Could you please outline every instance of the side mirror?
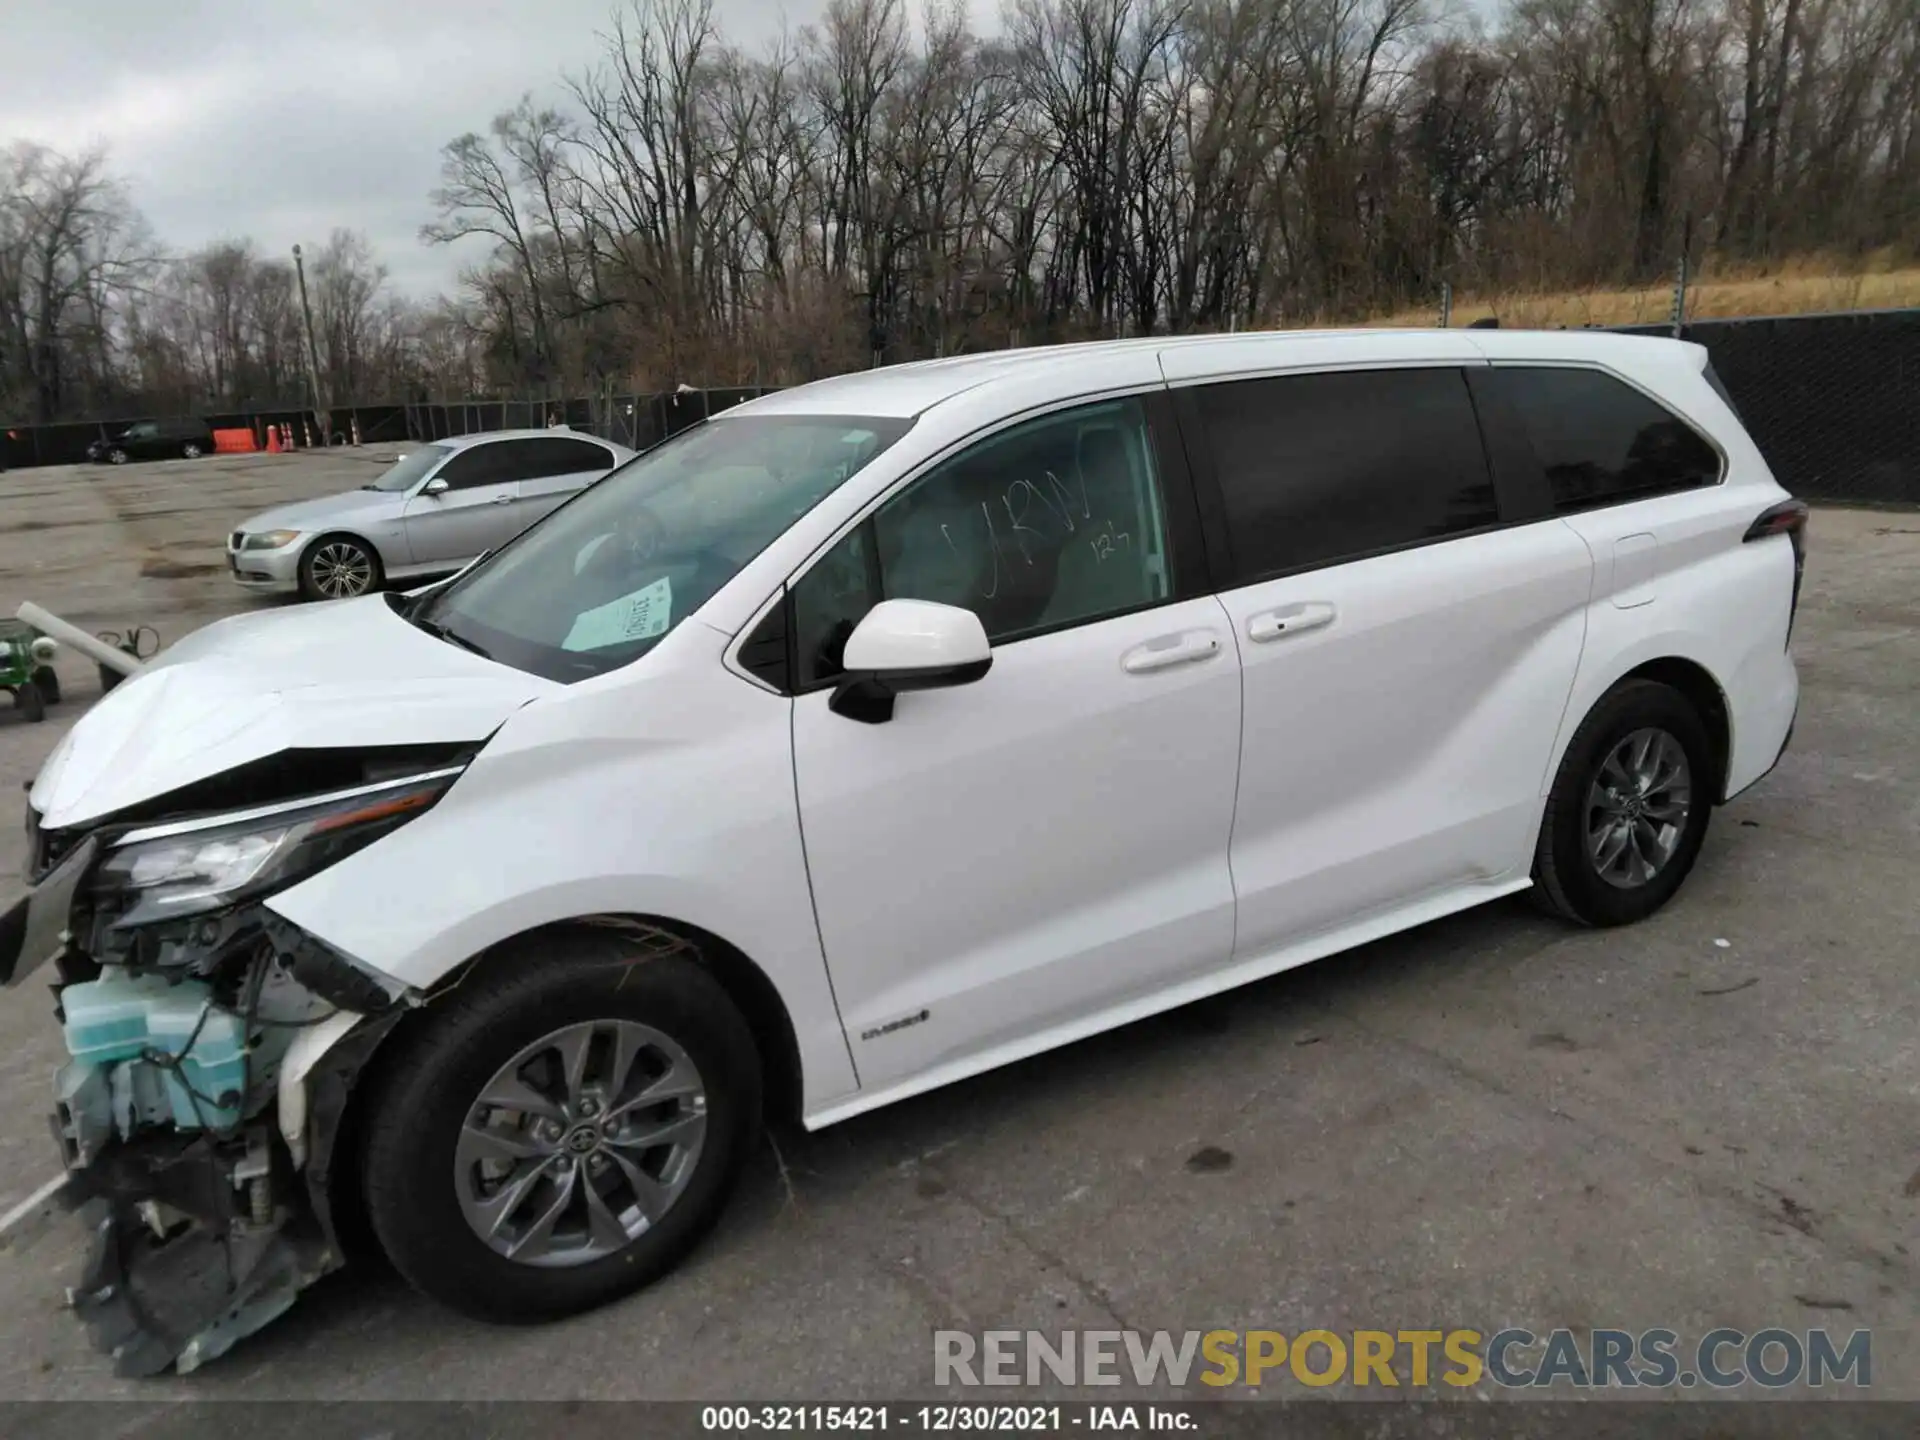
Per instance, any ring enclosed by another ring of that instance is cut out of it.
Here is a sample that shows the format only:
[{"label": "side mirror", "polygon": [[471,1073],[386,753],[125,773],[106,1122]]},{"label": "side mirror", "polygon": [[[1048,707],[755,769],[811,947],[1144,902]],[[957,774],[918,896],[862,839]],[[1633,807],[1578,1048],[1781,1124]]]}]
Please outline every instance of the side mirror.
[{"label": "side mirror", "polygon": [[450,488],[448,483],[443,477],[435,477],[427,482],[422,489],[422,494],[429,496],[438,496],[444,493]]},{"label": "side mirror", "polygon": [[900,599],[881,602],[870,610],[846,641],[843,663],[846,675],[833,693],[828,706],[836,715],[874,725],[892,719],[895,696],[906,691],[945,688],[977,682],[987,674],[992,662],[989,642],[977,614],[963,608],[916,600]]}]

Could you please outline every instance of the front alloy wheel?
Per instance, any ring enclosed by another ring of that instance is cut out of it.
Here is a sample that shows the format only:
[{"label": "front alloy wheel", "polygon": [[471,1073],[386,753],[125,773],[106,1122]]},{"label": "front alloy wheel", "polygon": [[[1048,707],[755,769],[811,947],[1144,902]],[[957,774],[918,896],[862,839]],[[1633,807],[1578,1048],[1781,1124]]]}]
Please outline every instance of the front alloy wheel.
[{"label": "front alloy wheel", "polygon": [[368,547],[358,541],[344,537],[329,537],[312,547],[300,563],[301,590],[311,599],[346,599],[366,594],[376,586],[381,574],[378,559]]},{"label": "front alloy wheel", "polygon": [[360,1180],[371,1231],[401,1274],[420,1290],[468,1316],[497,1323],[529,1323],[579,1313],[641,1288],[680,1262],[715,1222],[757,1134],[761,1099],[760,1060],[750,1027],[693,945],[663,952],[658,931],[644,943],[608,927],[538,931],[495,947],[475,974],[401,1023],[380,1076],[365,1095]]},{"label": "front alloy wheel", "polygon": [[464,1217],[476,1236],[502,1257],[529,1266],[577,1266],[614,1254],[658,1223],[681,1197],[698,1164],[707,1126],[705,1084],[685,1049],[663,1032],[634,1020],[574,1023],[521,1048],[482,1088],[462,1130],[455,1154],[455,1184]]}]

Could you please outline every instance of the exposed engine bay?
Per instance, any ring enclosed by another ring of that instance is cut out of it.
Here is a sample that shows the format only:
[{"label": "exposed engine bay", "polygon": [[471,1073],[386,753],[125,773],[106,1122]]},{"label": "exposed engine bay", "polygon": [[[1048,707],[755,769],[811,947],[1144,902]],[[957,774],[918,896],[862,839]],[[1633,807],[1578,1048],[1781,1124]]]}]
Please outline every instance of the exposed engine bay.
[{"label": "exposed engine bay", "polygon": [[[11,985],[48,962],[69,1058],[55,1075],[52,1126],[67,1171],[66,1204],[78,1208],[92,1235],[87,1263],[69,1301],[123,1377],[194,1369],[282,1313],[305,1286],[342,1262],[326,1189],[334,1142],[355,1074],[417,995],[317,941],[261,903],[276,890],[324,867],[432,806],[457,777],[475,746],[395,747],[369,751],[287,751],[68,831],[43,831],[29,806],[29,896],[0,919],[0,980]],[[299,1132],[290,1141],[276,1104],[282,1067],[301,1034],[325,1025],[346,1032],[307,1082]]]}]

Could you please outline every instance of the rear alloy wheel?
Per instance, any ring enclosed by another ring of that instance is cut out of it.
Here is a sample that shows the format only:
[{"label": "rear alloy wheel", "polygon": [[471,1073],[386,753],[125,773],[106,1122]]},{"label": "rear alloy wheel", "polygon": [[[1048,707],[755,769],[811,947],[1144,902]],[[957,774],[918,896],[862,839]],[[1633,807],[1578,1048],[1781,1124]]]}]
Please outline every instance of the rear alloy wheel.
[{"label": "rear alloy wheel", "polygon": [[497,1323],[532,1323],[583,1312],[641,1288],[679,1262],[715,1222],[757,1134],[761,1097],[760,1065],[750,1030],[722,985],[690,954],[652,954],[612,932],[541,932],[499,948],[480,973],[423,1012],[392,1042],[400,1048],[365,1099],[366,1133],[360,1172],[371,1231],[401,1274],[424,1293],[471,1317]]},{"label": "rear alloy wheel", "polygon": [[1671,861],[1684,834],[1692,803],[1691,767],[1680,743],[1666,730],[1650,727],[1631,732],[1610,751],[1589,788],[1584,817],[1589,860],[1602,880],[1618,889],[1631,890],[1652,882]]},{"label": "rear alloy wheel", "polygon": [[378,586],[382,573],[378,558],[365,542],[346,536],[326,536],[311,546],[300,562],[299,577],[301,592],[307,599],[345,599],[364,595]]},{"label": "rear alloy wheel", "polygon": [[108,458],[112,465],[123,465],[129,462],[129,454],[123,449],[115,448],[109,451]]},{"label": "rear alloy wheel", "polygon": [[1713,750],[1698,712],[1687,698],[1666,684],[1634,679],[1615,688],[1597,703],[1570,743],[1547,804],[1534,862],[1535,897],[1550,910],[1587,925],[1612,926],[1640,920],[1660,908],[1679,888],[1701,850],[1715,797]]},{"label": "rear alloy wheel", "polygon": [[200,459],[203,453],[201,446],[197,443],[189,442],[182,449],[183,458],[190,460]]}]

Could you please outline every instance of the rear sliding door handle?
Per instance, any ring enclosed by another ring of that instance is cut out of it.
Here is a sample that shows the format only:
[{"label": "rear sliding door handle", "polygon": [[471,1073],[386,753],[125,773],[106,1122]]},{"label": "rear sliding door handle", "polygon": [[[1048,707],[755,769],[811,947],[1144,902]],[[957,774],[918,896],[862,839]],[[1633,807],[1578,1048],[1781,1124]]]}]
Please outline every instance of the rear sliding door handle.
[{"label": "rear sliding door handle", "polygon": [[1333,605],[1323,602],[1305,602],[1258,613],[1249,618],[1247,629],[1249,638],[1254,642],[1263,643],[1324,627],[1332,623],[1337,613]]},{"label": "rear sliding door handle", "polygon": [[512,504],[517,497],[511,494],[502,494],[494,497],[490,503],[497,504]]},{"label": "rear sliding door handle", "polygon": [[1221,650],[1221,640],[1212,630],[1194,630],[1157,637],[1130,650],[1122,657],[1122,668],[1129,674],[1147,673],[1210,658]]}]

